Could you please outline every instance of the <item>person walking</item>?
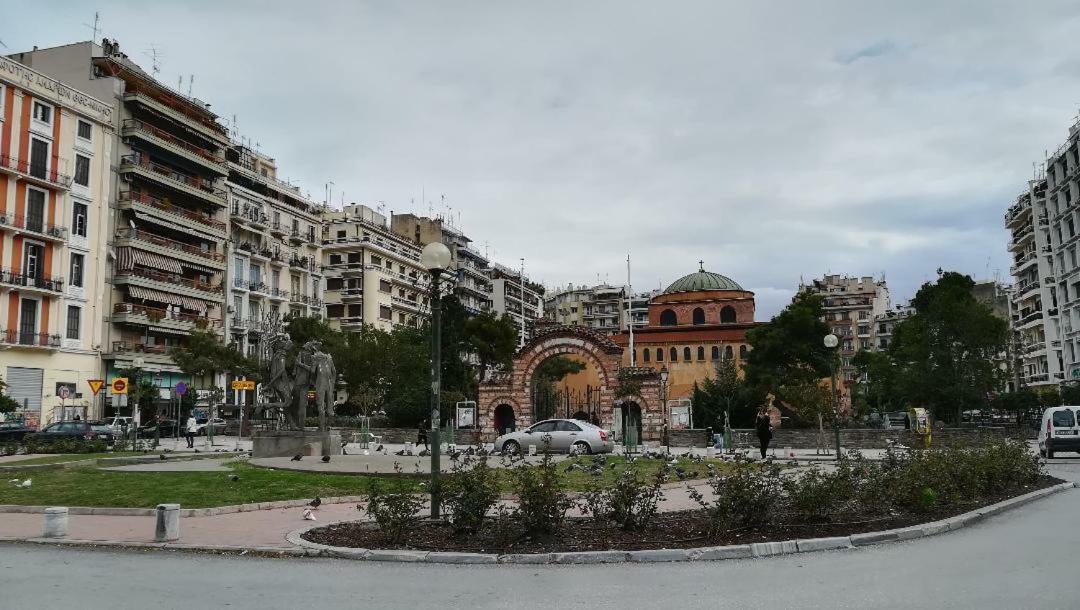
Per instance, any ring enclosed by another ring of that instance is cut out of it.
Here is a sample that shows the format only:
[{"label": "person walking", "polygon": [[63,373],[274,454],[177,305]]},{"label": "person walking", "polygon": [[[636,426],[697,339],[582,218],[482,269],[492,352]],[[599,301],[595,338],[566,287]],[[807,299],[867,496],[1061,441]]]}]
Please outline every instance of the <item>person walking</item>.
[{"label": "person walking", "polygon": [[768,447],[772,437],[772,430],[771,419],[767,407],[762,407],[759,411],[755,421],[756,434],[759,440],[761,458],[765,459]]},{"label": "person walking", "polygon": [[192,411],[186,421],[185,428],[185,436],[188,448],[194,448],[194,438],[198,430],[198,424],[193,412]]},{"label": "person walking", "polygon": [[417,439],[416,443],[418,447],[422,442],[425,448],[425,449],[429,449],[428,432],[427,427],[428,429],[427,421],[422,421],[418,426],[417,435]]}]

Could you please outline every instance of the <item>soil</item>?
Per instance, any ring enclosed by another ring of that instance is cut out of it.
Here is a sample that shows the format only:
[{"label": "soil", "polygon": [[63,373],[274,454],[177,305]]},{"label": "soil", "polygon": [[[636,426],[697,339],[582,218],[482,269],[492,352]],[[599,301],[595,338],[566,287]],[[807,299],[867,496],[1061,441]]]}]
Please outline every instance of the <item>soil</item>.
[{"label": "soil", "polygon": [[644,531],[624,531],[616,526],[584,518],[567,519],[558,535],[544,538],[525,538],[506,543],[490,525],[477,534],[455,535],[446,523],[425,521],[410,529],[406,543],[391,543],[374,523],[357,521],[334,524],[305,532],[302,537],[309,541],[333,546],[372,549],[411,549],[433,551],[492,553],[534,553],[614,550],[642,550],[702,547],[849,535],[898,528],[940,520],[1060,483],[1061,479],[1045,476],[1040,482],[997,497],[987,498],[980,504],[921,514],[877,515],[845,515],[843,522],[805,523],[796,515],[781,515],[777,522],[765,527],[737,529],[710,535],[708,518],[702,510],[660,513]]}]

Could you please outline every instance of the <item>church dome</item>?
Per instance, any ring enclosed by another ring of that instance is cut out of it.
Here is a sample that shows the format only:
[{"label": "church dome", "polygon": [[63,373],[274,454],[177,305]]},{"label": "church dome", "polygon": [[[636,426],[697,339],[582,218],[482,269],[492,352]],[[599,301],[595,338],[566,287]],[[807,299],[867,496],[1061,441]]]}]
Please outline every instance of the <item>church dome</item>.
[{"label": "church dome", "polygon": [[697,272],[687,275],[675,281],[664,290],[663,294],[668,294],[691,291],[734,290],[740,291],[744,290],[739,284],[730,278],[716,273],[706,271],[702,268]]}]

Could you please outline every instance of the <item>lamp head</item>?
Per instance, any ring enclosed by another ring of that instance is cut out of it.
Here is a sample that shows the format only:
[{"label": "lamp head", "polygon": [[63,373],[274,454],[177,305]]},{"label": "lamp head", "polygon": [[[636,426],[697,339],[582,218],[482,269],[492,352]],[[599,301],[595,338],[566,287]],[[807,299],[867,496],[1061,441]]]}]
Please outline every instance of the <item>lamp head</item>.
[{"label": "lamp head", "polygon": [[434,273],[444,271],[449,267],[451,260],[451,254],[446,245],[441,242],[432,242],[423,248],[421,256],[421,265],[426,269]]},{"label": "lamp head", "polygon": [[660,380],[662,384],[666,384],[668,380],[669,376],[669,371],[665,364],[659,372]]},{"label": "lamp head", "polygon": [[823,340],[825,347],[830,348],[835,348],[840,343],[836,335],[829,333],[831,334],[826,335]]}]

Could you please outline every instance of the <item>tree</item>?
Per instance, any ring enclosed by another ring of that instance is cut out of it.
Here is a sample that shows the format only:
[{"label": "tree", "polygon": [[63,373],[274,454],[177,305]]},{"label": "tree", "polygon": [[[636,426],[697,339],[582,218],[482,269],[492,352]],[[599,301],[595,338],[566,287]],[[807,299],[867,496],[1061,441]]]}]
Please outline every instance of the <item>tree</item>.
[{"label": "tree", "polygon": [[706,377],[699,388],[696,382],[693,403],[695,425],[701,427],[705,426],[722,427],[725,412],[728,416],[729,424],[733,427],[752,427],[757,405],[762,403],[764,398],[763,393],[749,386],[739,374],[738,367],[734,358],[725,358],[716,363],[715,376]]},{"label": "tree", "polygon": [[568,376],[582,371],[586,368],[584,363],[564,356],[555,356],[546,360],[538,366],[534,374],[532,390],[535,413],[537,420],[552,416],[560,403],[562,394],[555,385]]},{"label": "tree", "polygon": [[1060,389],[1062,404],[1067,405],[1080,405],[1080,383],[1074,382],[1069,382],[1061,386]]},{"label": "tree", "polygon": [[170,347],[169,354],[180,369],[194,378],[199,377],[205,378],[221,372],[228,372],[238,377],[243,376],[257,381],[261,376],[257,360],[244,355],[233,345],[226,345],[216,333],[200,330],[194,330],[183,345]]},{"label": "tree", "polygon": [[986,406],[988,397],[1001,386],[1002,374],[995,364],[995,359],[1005,351],[1008,332],[1007,323],[993,314],[989,307],[975,299],[971,292],[975,282],[968,276],[954,272],[940,272],[937,283],[924,283],[912,301],[915,313],[897,325],[887,352],[896,369],[897,390],[912,403],[928,406],[937,417],[959,423],[962,411]]},{"label": "tree", "polygon": [[890,357],[886,353],[861,350],[853,357],[852,362],[856,369],[859,377],[866,380],[856,386],[857,391],[853,391],[853,401],[857,398],[865,403],[868,408],[877,411],[886,411],[895,409],[903,406],[903,399],[899,394],[895,377],[896,369]]},{"label": "tree", "polygon": [[127,378],[128,382],[127,402],[134,416],[136,405],[139,412],[141,421],[146,422],[153,420],[157,415],[157,400],[159,396],[158,388],[153,381],[153,375],[137,367],[117,370],[116,376]]},{"label": "tree", "polygon": [[479,362],[478,381],[483,381],[491,367],[509,368],[518,344],[518,331],[511,318],[505,315],[500,317],[489,311],[468,319],[465,325],[465,338]]},{"label": "tree", "polygon": [[0,379],[0,413],[7,413],[12,412],[18,409],[20,405],[16,400],[7,395],[5,391],[7,384]]}]

